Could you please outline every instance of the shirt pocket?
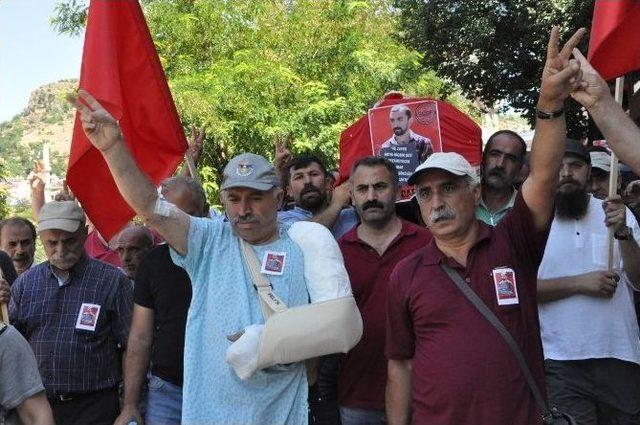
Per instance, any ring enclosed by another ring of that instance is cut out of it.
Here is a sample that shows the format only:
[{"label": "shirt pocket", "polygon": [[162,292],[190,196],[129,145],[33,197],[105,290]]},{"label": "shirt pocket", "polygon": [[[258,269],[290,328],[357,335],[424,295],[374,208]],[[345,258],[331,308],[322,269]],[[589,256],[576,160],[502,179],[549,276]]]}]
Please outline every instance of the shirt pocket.
[{"label": "shirt pocket", "polygon": [[[602,233],[595,234],[591,233],[591,257],[594,270],[603,270],[607,268],[608,262],[608,234],[600,234]],[[617,248],[617,244],[614,239],[614,269],[620,268],[621,259],[619,251]]]}]

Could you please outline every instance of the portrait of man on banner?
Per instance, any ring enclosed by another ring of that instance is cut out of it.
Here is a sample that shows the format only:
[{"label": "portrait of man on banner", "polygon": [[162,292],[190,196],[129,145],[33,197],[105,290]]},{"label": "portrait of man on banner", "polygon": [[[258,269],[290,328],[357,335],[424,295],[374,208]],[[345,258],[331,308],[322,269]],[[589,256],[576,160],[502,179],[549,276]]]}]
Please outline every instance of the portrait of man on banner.
[{"label": "portrait of man on banner", "polygon": [[[400,185],[405,186],[408,179],[418,165],[434,152],[442,151],[438,118],[437,105],[435,101],[425,100],[399,104],[371,109],[368,114],[369,118],[372,144],[372,149],[375,154],[388,159],[395,164],[399,173]],[[410,195],[406,187],[402,188],[402,198],[406,199]]]}]

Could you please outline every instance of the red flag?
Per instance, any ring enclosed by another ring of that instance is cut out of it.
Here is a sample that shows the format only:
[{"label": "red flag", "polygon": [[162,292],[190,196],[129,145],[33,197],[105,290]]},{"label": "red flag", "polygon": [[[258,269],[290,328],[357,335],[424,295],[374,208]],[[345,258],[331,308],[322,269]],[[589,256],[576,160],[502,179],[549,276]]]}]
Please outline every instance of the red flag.
[{"label": "red flag", "polygon": [[588,59],[592,65],[601,75],[606,80],[611,80],[634,70],[640,69],[640,0],[596,0],[593,17],[589,46]]},{"label": "red flag", "polygon": [[[156,184],[173,173],[182,159],[188,146],[160,63],[138,0],[92,0],[89,7],[79,87],[91,93],[119,122],[127,144],[138,165]],[[68,184],[81,203],[90,219],[107,241],[133,217],[134,213],[121,196],[101,153],[90,144],[82,129],[78,113],[76,116],[67,174]]]}]

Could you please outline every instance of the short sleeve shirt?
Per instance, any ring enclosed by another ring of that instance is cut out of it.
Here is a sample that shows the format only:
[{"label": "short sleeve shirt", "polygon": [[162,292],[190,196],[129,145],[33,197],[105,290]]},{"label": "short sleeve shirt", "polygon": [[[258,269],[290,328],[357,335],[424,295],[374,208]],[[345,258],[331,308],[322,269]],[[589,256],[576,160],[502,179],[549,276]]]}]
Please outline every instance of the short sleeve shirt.
[{"label": "short sleeve shirt", "polygon": [[5,412],[18,406],[27,399],[45,390],[38,371],[37,363],[29,345],[15,328],[8,326],[4,331],[0,331],[0,424],[4,424],[4,416]]},{"label": "short sleeve shirt", "polygon": [[151,354],[152,373],[156,376],[182,387],[183,373],[184,336],[188,310],[191,299],[191,283],[188,275],[184,269],[175,265],[171,259],[168,245],[164,244],[154,248],[146,254],[138,269],[134,292],[134,303],[153,310],[154,320],[153,340]]},{"label": "short sleeve shirt", "polygon": [[[465,297],[438,265],[445,263],[456,269],[508,329],[523,351],[538,385],[544,389],[543,361],[537,313],[536,284],[537,268],[542,258],[548,230],[540,232],[534,228],[532,214],[519,193],[512,209],[494,229],[478,221],[480,235],[468,254],[466,269],[442,253],[433,240],[420,252],[398,264],[391,277],[388,298],[388,320],[386,350],[387,359],[412,360],[412,403],[414,424],[451,425],[540,424],[541,418],[515,357],[499,334]],[[500,280],[493,277],[493,271],[508,268],[514,272],[519,302],[511,305],[499,305],[498,298]]]},{"label": "short sleeve shirt", "polygon": [[401,231],[381,256],[370,245],[359,239],[356,227],[343,236],[339,241],[354,296],[363,320],[363,335],[357,345],[343,357],[340,366],[338,389],[338,399],[340,406],[367,409],[384,410],[387,362],[384,353],[386,322],[387,289],[390,274],[398,262],[424,247],[432,237],[429,231],[403,220]]},{"label": "short sleeve shirt", "polygon": [[[305,368],[302,362],[257,371],[246,381],[240,380],[225,360],[225,353],[230,344],[226,337],[250,325],[264,323],[261,307],[249,273],[244,265],[239,242],[228,222],[191,217],[186,257],[171,250],[173,261],[188,272],[192,283],[192,301],[188,313],[185,342],[182,424],[186,425],[215,424],[302,424],[307,422],[307,385]],[[309,303],[309,297],[304,278],[303,257],[299,247],[287,236],[286,228],[280,227],[279,239],[269,244],[252,247],[261,261],[268,252],[285,253],[283,275],[268,275],[275,294],[289,307]]]}]

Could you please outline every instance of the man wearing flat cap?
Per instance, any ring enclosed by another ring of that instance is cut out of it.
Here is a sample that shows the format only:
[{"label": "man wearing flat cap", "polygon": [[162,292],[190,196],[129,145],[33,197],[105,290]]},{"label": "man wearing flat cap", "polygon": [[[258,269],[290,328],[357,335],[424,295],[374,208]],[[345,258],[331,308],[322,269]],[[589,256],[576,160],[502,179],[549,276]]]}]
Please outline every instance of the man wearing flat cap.
[{"label": "man wearing flat cap", "polygon": [[48,260],[23,272],[12,286],[9,309],[11,322],[23,335],[35,353],[46,393],[52,408],[56,424],[112,424],[119,412],[118,384],[121,379],[121,352],[126,343],[132,308],[132,286],[128,278],[113,266],[90,258],[85,254],[83,246],[87,235],[84,212],[75,201],[53,201],[44,205],[40,212],[38,225],[39,235]]}]

